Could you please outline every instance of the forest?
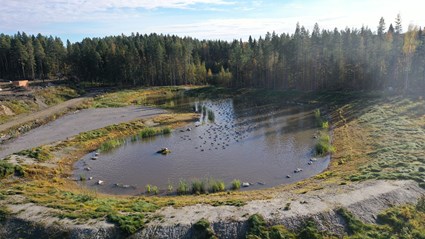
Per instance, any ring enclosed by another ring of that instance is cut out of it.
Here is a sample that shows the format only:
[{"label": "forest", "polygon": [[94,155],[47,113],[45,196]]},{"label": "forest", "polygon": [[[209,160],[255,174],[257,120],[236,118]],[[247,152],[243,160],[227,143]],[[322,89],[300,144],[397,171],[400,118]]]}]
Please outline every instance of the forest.
[{"label": "forest", "polygon": [[298,24],[294,33],[269,33],[257,39],[250,37],[248,41],[236,40],[230,42],[219,40],[202,40],[171,35],[153,34],[136,34],[84,39],[80,42],[63,41],[57,37],[19,33],[12,35],[0,34],[0,80],[33,79],[45,79],[62,77],[100,85],[139,86],[197,84],[212,84],[233,87],[246,87],[309,91],[324,90],[365,90],[392,89],[400,91],[425,91],[425,31],[416,26],[410,25],[407,31],[403,31],[400,16],[397,16],[395,23],[386,26],[385,20],[381,17],[376,31],[364,26],[359,29],[321,30],[317,23],[311,32]]}]

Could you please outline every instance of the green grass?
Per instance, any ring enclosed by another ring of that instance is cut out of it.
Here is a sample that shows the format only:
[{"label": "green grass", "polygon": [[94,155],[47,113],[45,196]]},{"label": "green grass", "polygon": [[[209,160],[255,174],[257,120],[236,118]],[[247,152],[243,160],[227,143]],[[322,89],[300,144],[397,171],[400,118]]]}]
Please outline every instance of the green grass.
[{"label": "green grass", "polygon": [[203,218],[194,224],[193,225],[193,232],[194,230],[193,237],[191,238],[198,239],[214,239],[218,237],[214,234],[214,233],[209,222],[205,219]]},{"label": "green grass", "polygon": [[208,190],[211,193],[215,193],[225,191],[226,187],[224,182],[220,180],[212,179],[212,178],[208,180],[209,187]]},{"label": "green grass", "polygon": [[356,181],[370,179],[390,179],[394,180],[401,179],[409,179],[421,182],[425,177],[425,173],[423,169],[425,166],[425,157],[424,153],[425,143],[425,130],[421,116],[425,115],[425,101],[414,101],[396,98],[386,102],[381,103],[369,108],[367,112],[359,117],[359,121],[361,125],[372,129],[370,137],[374,140],[370,142],[372,149],[367,155],[369,159],[368,163],[360,167],[356,173],[347,177],[349,180]]},{"label": "green grass", "polygon": [[3,160],[0,160],[0,178],[4,178],[15,173],[15,165],[14,165]]},{"label": "green grass", "polygon": [[[110,151],[121,146],[129,141],[131,142],[135,142],[139,140],[139,139],[143,139],[159,135],[164,135],[169,134],[171,133],[171,129],[167,127],[161,128],[154,128],[146,127],[141,130],[135,135],[129,137],[123,138],[117,138],[108,140],[101,144],[99,148],[99,151],[104,152]],[[99,133],[98,134],[94,134],[93,138],[97,135],[101,136],[103,134]],[[89,138],[91,137],[90,135]]]},{"label": "green grass", "polygon": [[325,133],[326,132],[321,132],[317,144],[316,142],[315,151],[316,155],[320,156],[324,156],[330,153],[334,153],[336,151],[335,147],[332,146],[331,141],[329,134]]},{"label": "green grass", "polygon": [[[377,219],[378,224],[368,224],[363,222],[354,216],[351,212],[344,208],[340,208],[335,212],[343,219],[346,230],[346,235],[342,238],[351,239],[386,239],[390,238],[419,239],[425,238],[425,224],[423,220],[425,217],[425,196],[415,205],[408,204],[390,208],[380,213]],[[297,231],[287,230],[283,225],[268,226],[263,217],[258,214],[254,214],[248,219],[247,238],[252,239],[256,238],[266,239],[285,238],[302,239],[341,238],[326,231],[320,231],[313,220],[307,219],[301,227]]]},{"label": "green grass", "polygon": [[107,152],[119,147],[124,144],[125,144],[126,140],[124,139],[112,139],[105,142],[100,145],[99,150],[101,152]]},{"label": "green grass", "polygon": [[177,189],[176,187],[176,191],[178,195],[182,195],[189,194],[190,190],[189,186],[187,182],[183,180],[180,180]]},{"label": "green grass", "polygon": [[130,235],[133,234],[139,230],[142,229],[146,221],[144,214],[129,214],[125,215],[115,214],[108,214],[107,217],[107,221],[114,223],[116,223],[121,230],[126,233]]},{"label": "green grass", "polygon": [[206,189],[205,182],[202,180],[196,179],[192,181],[192,194],[202,194],[206,193]]},{"label": "green grass", "polygon": [[238,179],[236,179],[232,181],[231,184],[231,189],[234,190],[239,190],[241,186],[241,181]]},{"label": "green grass", "polygon": [[53,156],[50,151],[50,148],[46,146],[42,146],[38,147],[21,151],[15,154],[25,156],[35,159],[40,162],[48,161],[49,160],[53,158]]},{"label": "green grass", "polygon": [[44,103],[50,106],[54,105],[79,96],[78,92],[74,89],[68,87],[62,86],[54,86],[56,87],[51,87],[45,88],[41,90],[36,91],[35,93],[37,96],[42,98]]}]

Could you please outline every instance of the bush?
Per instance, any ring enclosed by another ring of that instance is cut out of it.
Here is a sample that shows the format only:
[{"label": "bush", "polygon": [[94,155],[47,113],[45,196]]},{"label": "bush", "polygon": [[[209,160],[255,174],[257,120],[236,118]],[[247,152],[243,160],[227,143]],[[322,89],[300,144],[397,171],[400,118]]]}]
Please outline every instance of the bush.
[{"label": "bush", "polygon": [[231,189],[234,190],[239,190],[241,186],[241,181],[237,179],[236,179],[232,181],[231,185]]}]

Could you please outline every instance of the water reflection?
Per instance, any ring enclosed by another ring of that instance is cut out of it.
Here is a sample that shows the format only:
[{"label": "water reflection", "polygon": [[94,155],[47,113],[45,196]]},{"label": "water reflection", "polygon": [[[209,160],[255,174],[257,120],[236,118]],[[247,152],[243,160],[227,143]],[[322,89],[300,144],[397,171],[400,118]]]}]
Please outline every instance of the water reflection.
[{"label": "water reflection", "polygon": [[[143,192],[146,184],[156,185],[163,190],[167,189],[168,184],[174,184],[174,189],[181,178],[190,181],[194,179],[203,179],[211,177],[222,180],[228,184],[234,179],[239,179],[243,182],[249,182],[253,185],[249,188],[270,187],[303,179],[323,171],[328,166],[329,158],[317,160],[311,165],[307,164],[310,160],[315,142],[313,136],[316,128],[312,109],[308,109],[301,106],[293,106],[274,104],[263,104],[247,99],[240,100],[231,99],[196,101],[185,99],[183,104],[191,107],[201,115],[199,121],[186,127],[176,130],[170,135],[147,139],[142,142],[128,140],[125,145],[111,152],[101,154],[98,160],[90,160],[91,154],[87,155],[75,165],[75,176],[93,177],[93,180],[85,182],[86,186],[108,193],[123,194],[138,194]],[[171,149],[171,154],[164,156],[156,153],[162,146]],[[104,185],[96,185],[97,180],[105,181]],[[132,187],[118,187],[114,184],[123,185],[131,185]],[[304,169],[299,173],[293,173],[298,168]]]}]

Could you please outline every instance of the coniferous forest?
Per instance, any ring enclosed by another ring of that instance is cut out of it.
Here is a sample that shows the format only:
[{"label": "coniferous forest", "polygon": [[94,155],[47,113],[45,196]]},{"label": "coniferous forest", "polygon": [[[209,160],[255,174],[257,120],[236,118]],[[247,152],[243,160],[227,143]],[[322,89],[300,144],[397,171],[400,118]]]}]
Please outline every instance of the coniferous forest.
[{"label": "coniferous forest", "polygon": [[56,78],[62,76],[101,85],[138,86],[195,84],[214,84],[232,87],[247,87],[281,89],[313,90],[370,90],[391,88],[402,91],[425,91],[425,31],[415,26],[403,31],[399,15],[395,22],[387,27],[382,17],[376,30],[365,27],[359,29],[329,30],[321,30],[317,24],[311,32],[304,27],[297,24],[295,32],[291,34],[268,33],[258,39],[249,38],[247,42],[236,40],[232,42],[217,40],[199,40],[188,37],[152,34],[148,35],[135,34],[97,38],[87,38],[77,43],[64,42],[58,37],[18,33],[12,36],[0,34],[0,79],[4,80]]}]

